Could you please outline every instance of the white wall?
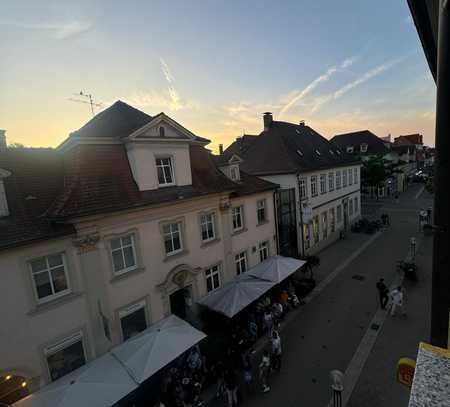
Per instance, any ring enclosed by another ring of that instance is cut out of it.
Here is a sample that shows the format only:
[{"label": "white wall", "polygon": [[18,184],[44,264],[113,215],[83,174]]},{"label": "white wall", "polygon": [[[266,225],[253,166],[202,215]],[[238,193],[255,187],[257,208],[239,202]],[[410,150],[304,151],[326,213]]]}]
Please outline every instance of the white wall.
[{"label": "white wall", "polygon": [[[0,338],[0,373],[14,370],[23,371],[27,378],[36,381],[35,385],[39,386],[39,382],[47,382],[49,378],[43,352],[43,348],[67,336],[77,330],[82,330],[85,337],[85,346],[88,358],[95,353],[92,344],[92,332],[89,322],[88,311],[84,286],[78,263],[78,257],[70,239],[62,238],[11,250],[0,252],[0,269],[2,282],[0,286],[0,301],[1,315]],[[28,261],[41,256],[60,252],[64,252],[67,262],[72,293],[66,297],[49,304],[37,305],[32,287],[32,281]]]},{"label": "white wall", "polygon": [[[352,199],[357,196],[360,207],[360,184],[361,170],[360,165],[354,165],[352,166],[340,167],[319,171],[315,171],[302,173],[299,177],[306,179],[307,193],[307,198],[303,201],[303,205],[312,208],[312,217],[319,215],[333,207],[335,207],[346,198]],[[281,189],[285,189],[294,188],[296,197],[297,236],[298,242],[298,248],[301,253],[302,247],[302,236],[300,216],[300,205],[298,181],[297,175],[293,174],[285,174],[281,175],[275,175],[263,176],[264,179],[279,184]],[[324,243],[322,235],[320,244],[311,246],[309,253],[316,252],[332,242],[338,237],[338,228],[343,228],[343,224],[337,225],[335,234],[329,234]],[[341,172],[341,189],[336,189],[336,177],[334,177],[334,190],[329,192],[329,186],[328,173],[336,174],[337,170]],[[349,185],[348,169],[358,168],[358,176],[357,183],[353,182]],[[318,195],[314,197],[311,194],[311,176],[317,176],[317,187]],[[320,189],[320,174],[326,174],[326,193],[321,194]],[[343,188],[342,179],[343,181],[342,172],[347,170],[347,186]],[[353,216],[349,219],[350,222],[354,221],[357,217]],[[303,223],[308,223],[306,218]]]},{"label": "white wall", "polygon": [[[0,306],[2,310],[2,323],[0,327],[0,373],[21,372],[30,382],[34,381],[37,386],[50,382],[43,349],[70,335],[76,331],[82,330],[87,359],[97,357],[122,340],[118,311],[144,298],[148,304],[146,309],[149,325],[170,313],[169,295],[179,288],[171,279],[175,270],[188,269],[191,273],[185,283],[193,285],[194,302],[206,294],[205,268],[221,263],[222,269],[221,276],[222,284],[233,279],[236,275],[234,255],[246,249],[250,267],[259,262],[259,253],[251,250],[263,241],[270,241],[270,255],[276,254],[275,227],[273,208],[273,191],[261,193],[232,199],[228,210],[221,204],[228,199],[227,195],[214,195],[156,208],[136,210],[132,212],[87,219],[77,224],[78,236],[71,238],[61,238],[12,250],[0,252],[0,270],[2,274],[2,283],[0,287]],[[33,295],[30,272],[26,263],[31,259],[59,252],[65,252],[73,293],[46,305],[37,307]],[[136,245],[139,269],[119,277],[113,275],[108,238],[133,232],[137,238]],[[186,249],[183,253],[169,258],[165,256],[161,226],[162,222],[179,219],[184,223],[183,242]],[[201,213],[214,211],[216,215],[216,241],[205,244],[201,241],[199,217]],[[235,205],[244,205],[245,229],[240,233],[231,235],[231,207]],[[267,222],[256,226],[256,202],[260,199],[266,199]],[[99,304],[108,320],[111,331],[112,343],[105,339],[98,308]],[[76,245],[87,236],[96,237],[80,253]]]},{"label": "white wall", "polygon": [[172,157],[173,168],[174,172],[174,181],[176,186],[191,185],[192,181],[189,150],[189,143],[183,143],[169,142],[163,143],[135,141],[126,144],[128,157],[133,176],[141,191],[158,189],[159,187],[155,161],[157,157]]}]

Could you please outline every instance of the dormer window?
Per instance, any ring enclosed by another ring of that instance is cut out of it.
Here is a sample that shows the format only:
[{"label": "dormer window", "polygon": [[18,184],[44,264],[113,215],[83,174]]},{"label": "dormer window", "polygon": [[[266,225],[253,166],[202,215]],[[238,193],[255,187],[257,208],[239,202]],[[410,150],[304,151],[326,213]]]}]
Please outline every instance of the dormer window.
[{"label": "dormer window", "polygon": [[347,146],[346,150],[348,154],[349,153],[353,153],[354,149],[353,146]]},{"label": "dormer window", "polygon": [[160,126],[159,129],[159,136],[161,137],[165,137],[165,128],[162,126]]},{"label": "dormer window", "polygon": [[160,157],[156,159],[156,164],[158,180],[159,186],[167,186],[174,185],[173,168],[173,163],[171,157]]},{"label": "dormer window", "polygon": [[238,166],[231,166],[230,169],[230,176],[231,180],[235,181],[239,181],[240,179],[240,175]]},{"label": "dormer window", "polygon": [[363,152],[367,152],[368,146],[368,144],[366,143],[362,143],[360,146],[360,151]]}]

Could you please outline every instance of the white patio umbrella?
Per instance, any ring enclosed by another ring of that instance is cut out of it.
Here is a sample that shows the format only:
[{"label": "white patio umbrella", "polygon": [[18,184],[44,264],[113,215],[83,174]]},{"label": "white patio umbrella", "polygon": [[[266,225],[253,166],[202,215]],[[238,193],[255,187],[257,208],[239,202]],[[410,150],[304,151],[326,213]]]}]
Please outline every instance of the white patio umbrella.
[{"label": "white patio umbrella", "polygon": [[276,284],[275,283],[250,276],[246,274],[242,274],[234,280],[226,284],[221,288],[213,292],[199,301],[199,303],[217,312],[219,312],[231,318],[248,305],[260,297]]},{"label": "white patio umbrella", "polygon": [[40,390],[13,404],[14,407],[78,407],[82,406],[97,407],[108,407],[115,403],[137,388],[137,384],[130,376],[117,360],[110,354],[106,354],[86,365],[44,387]]},{"label": "white patio umbrella", "polygon": [[174,315],[170,316],[154,324],[142,332],[123,343],[112,349],[111,352],[125,367],[136,382],[141,383],[184,352],[206,337],[204,333],[196,329],[186,322]]},{"label": "white patio umbrella", "polygon": [[250,269],[247,273],[249,275],[277,283],[279,283],[288,277],[296,271],[306,263],[306,261],[294,259],[294,258],[276,255],[269,258]]}]

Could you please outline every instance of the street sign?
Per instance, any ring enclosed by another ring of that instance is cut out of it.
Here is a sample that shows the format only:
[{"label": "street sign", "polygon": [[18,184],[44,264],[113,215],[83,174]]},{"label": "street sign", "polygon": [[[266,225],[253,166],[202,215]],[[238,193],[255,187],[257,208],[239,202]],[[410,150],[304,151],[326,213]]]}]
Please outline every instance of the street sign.
[{"label": "street sign", "polygon": [[404,357],[399,360],[397,364],[397,381],[402,384],[408,387],[411,387],[413,381],[416,363],[414,359]]}]

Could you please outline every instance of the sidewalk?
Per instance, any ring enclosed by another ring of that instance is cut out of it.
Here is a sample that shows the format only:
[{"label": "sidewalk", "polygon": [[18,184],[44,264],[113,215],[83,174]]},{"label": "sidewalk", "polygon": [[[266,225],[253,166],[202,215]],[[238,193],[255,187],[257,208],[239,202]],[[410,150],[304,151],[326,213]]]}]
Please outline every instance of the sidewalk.
[{"label": "sidewalk", "polygon": [[[320,259],[320,266],[314,269],[314,277],[316,281],[316,288],[304,299],[306,304],[300,307],[295,310],[291,310],[286,316],[281,326],[280,333],[283,338],[283,333],[290,325],[295,324],[297,318],[303,313],[307,312],[311,304],[315,299],[333,280],[344,269],[348,266],[350,261],[358,255],[361,250],[365,250],[369,245],[379,237],[382,232],[371,235],[360,233],[362,234],[348,233],[345,239],[337,241],[333,244],[317,254]],[[257,379],[257,366],[261,357],[263,349],[268,346],[269,341],[267,337],[261,337],[258,341],[254,348],[256,352],[252,356],[252,362],[255,369],[254,374],[256,385],[259,390],[259,383]],[[202,398],[207,406],[225,406],[227,402],[216,398],[216,385],[213,385],[203,391]]]}]

